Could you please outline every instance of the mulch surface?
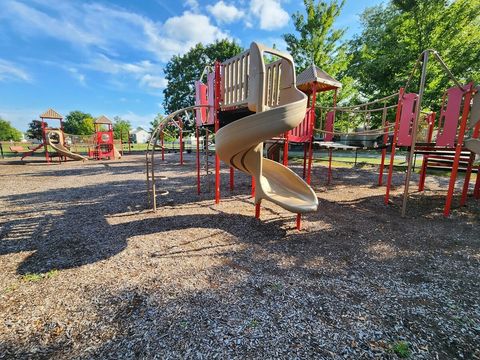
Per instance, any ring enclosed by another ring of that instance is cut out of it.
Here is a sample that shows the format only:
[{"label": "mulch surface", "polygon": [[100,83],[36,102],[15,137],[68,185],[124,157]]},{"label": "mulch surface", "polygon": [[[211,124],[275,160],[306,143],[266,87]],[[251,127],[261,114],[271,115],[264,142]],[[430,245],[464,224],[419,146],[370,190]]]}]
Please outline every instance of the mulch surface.
[{"label": "mulch surface", "polygon": [[470,198],[466,207],[459,208],[457,195],[451,217],[444,219],[442,212],[448,179],[429,175],[425,194],[412,193],[405,218],[399,217],[403,174],[395,173],[392,205],[383,204],[384,187],[376,186],[377,168],[334,168],[332,185],[325,186],[326,168],[315,164],[313,182],[320,201],[318,212],[302,216],[302,231],[295,230],[295,215],[265,201],[262,205],[261,220],[255,219],[249,177],[237,173],[234,192],[228,190],[228,168],[222,168],[222,202],[215,206],[213,199],[213,179],[203,178],[202,195],[196,195],[195,157],[187,154],[185,167],[178,166],[178,154],[168,154],[158,173],[167,177],[158,181],[158,212],[152,213],[147,204],[144,155],[129,155],[118,161],[55,164],[3,162],[0,171],[0,358],[177,358],[206,359],[217,358],[350,359],[371,358],[394,359],[403,356],[418,359],[480,359],[480,277],[480,201]]}]

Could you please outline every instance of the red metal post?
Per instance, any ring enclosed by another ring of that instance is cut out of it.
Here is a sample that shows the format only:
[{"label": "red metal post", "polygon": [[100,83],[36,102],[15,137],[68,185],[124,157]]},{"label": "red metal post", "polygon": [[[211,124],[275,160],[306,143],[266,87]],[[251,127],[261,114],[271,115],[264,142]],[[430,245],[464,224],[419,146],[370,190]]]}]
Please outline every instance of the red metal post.
[{"label": "red metal post", "polygon": [[467,87],[467,91],[465,95],[464,100],[463,112],[461,120],[460,127],[457,139],[457,142],[450,180],[448,189],[446,202],[444,210],[444,216],[449,216],[450,212],[451,206],[455,185],[459,164],[461,153],[463,147],[463,143],[467,122],[472,92],[473,83],[470,83]]},{"label": "red metal post", "polygon": [[255,205],[255,218],[259,219],[260,217],[260,211],[261,207],[259,206],[261,206],[260,202],[256,204]]},{"label": "red metal post", "polygon": [[200,195],[201,191],[200,164],[200,155],[199,136],[199,130],[197,125],[195,123],[195,127],[196,133],[195,131],[196,137],[196,157],[197,177],[197,194]]},{"label": "red metal post", "polygon": [[233,191],[234,189],[234,168],[232,167],[230,167],[230,191]]},{"label": "red metal post", "polygon": [[389,124],[387,120],[385,123],[383,142],[384,147],[382,150],[381,162],[379,171],[378,186],[381,186],[383,182],[383,177],[384,167],[386,155],[387,150],[386,145],[388,141],[388,128]]},{"label": "red metal post", "polygon": [[299,212],[296,217],[296,226],[297,230],[301,230],[301,215]]},{"label": "red metal post", "polygon": [[[220,84],[221,80],[220,76],[220,69],[221,65],[219,61],[215,61],[215,93],[214,114],[215,120],[214,124],[215,128],[215,134],[219,129],[219,120],[218,116],[221,97],[220,90]],[[215,203],[219,205],[220,199],[220,160],[218,155],[215,151]]]},{"label": "red metal post", "polygon": [[392,178],[394,161],[396,146],[397,139],[399,127],[400,118],[402,107],[402,100],[404,93],[404,88],[400,88],[399,93],[399,97],[397,106],[395,123],[394,132],[393,138],[391,146],[391,152],[390,157],[389,170],[387,179],[386,192],[384,200],[385,204],[389,204],[389,197]]},{"label": "red metal post", "polygon": [[284,141],[283,158],[283,164],[284,166],[288,166],[288,148],[289,144],[288,139],[288,132],[285,132],[284,137]]},{"label": "red metal post", "polygon": [[255,189],[256,185],[255,183],[255,179],[252,175],[251,180],[251,196],[252,198],[255,197]]}]

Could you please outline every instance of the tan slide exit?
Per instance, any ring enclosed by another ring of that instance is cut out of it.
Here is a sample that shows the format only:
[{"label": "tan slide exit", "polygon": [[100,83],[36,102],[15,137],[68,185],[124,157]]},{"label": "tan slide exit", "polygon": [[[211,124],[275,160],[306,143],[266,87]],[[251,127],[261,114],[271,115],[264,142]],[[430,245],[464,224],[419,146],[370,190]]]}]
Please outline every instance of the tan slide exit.
[{"label": "tan slide exit", "polygon": [[88,160],[88,158],[79,154],[72,152],[66,147],[63,145],[64,141],[63,134],[61,130],[50,129],[46,131],[46,136],[47,144],[49,145],[57,151],[60,155],[76,160]]},{"label": "tan slide exit", "polygon": [[[279,163],[263,158],[263,141],[279,135],[298,126],[304,118],[307,104],[307,97],[295,87],[295,71],[292,57],[273,49],[268,49],[256,43],[252,43],[249,54],[250,58],[248,89],[248,108],[256,114],[242,118],[220,129],[216,134],[216,151],[222,161],[254,177],[256,182],[255,203],[257,204],[263,199],[271,201],[287,210],[297,213],[303,213],[316,211],[318,206],[318,199],[312,188],[300,177],[291,170]],[[267,83],[274,75],[270,77],[266,76],[264,57],[265,52],[279,57],[280,66],[276,76],[280,76],[278,93],[271,83]],[[273,91],[279,96],[266,96]]]}]

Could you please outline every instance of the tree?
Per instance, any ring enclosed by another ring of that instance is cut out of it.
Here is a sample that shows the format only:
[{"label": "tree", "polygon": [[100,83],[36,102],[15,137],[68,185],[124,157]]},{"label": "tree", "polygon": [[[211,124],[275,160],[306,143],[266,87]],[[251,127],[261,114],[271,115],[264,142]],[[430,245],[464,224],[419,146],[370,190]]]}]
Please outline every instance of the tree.
[{"label": "tree", "polygon": [[130,121],[122,119],[121,117],[117,116],[115,116],[113,125],[114,137],[116,139],[120,139],[121,137],[122,142],[128,142],[128,134],[132,127]]},{"label": "tree", "polygon": [[66,133],[78,135],[92,135],[95,131],[94,124],[94,120],[91,114],[82,112],[77,110],[75,111],[71,111],[66,117],[64,123],[64,129]]},{"label": "tree", "polygon": [[186,54],[173,56],[170,61],[166,64],[164,71],[168,84],[164,91],[164,100],[163,104],[166,111],[170,113],[185,107],[194,105],[194,97],[195,93],[194,82],[199,79],[204,69],[207,65],[213,65],[215,60],[223,61],[236,55],[242,51],[242,48],[234,42],[225,39],[206,46],[200,43],[191,48]]},{"label": "tree", "polygon": [[[338,95],[338,101],[349,102],[356,96],[353,78],[346,74],[350,61],[351,56],[347,54],[348,45],[343,39],[346,29],[334,28],[334,22],[340,14],[346,0],[332,0],[328,3],[323,1],[304,0],[305,13],[297,12],[291,15],[297,34],[288,33],[282,36],[287,44],[287,49],[294,58],[297,72],[301,72],[313,63],[342,83],[342,88]],[[319,94],[317,99],[319,103],[325,106],[333,105],[333,92]],[[337,126],[341,120],[336,121]],[[317,121],[322,121],[318,116]]]},{"label": "tree", "polygon": [[[404,85],[417,59],[422,51],[429,48],[436,49],[459,81],[465,83],[471,80],[480,81],[480,68],[478,64],[478,54],[480,54],[480,32],[472,30],[480,27],[480,0],[460,0],[454,1],[438,0],[394,0],[385,6],[381,5],[366,9],[361,17],[363,26],[362,33],[351,42],[350,52],[353,60],[348,73],[356,79],[363,94],[369,100],[382,97],[397,92],[400,87]],[[427,82],[424,97],[424,105],[439,104],[444,90],[453,85],[438,64],[433,59],[429,62]],[[408,90],[418,92],[419,70]]]},{"label": "tree", "polygon": [[12,126],[10,122],[2,119],[1,117],[0,119],[0,141],[20,141],[22,137],[22,133],[18,130]]},{"label": "tree", "polygon": [[[43,136],[42,123],[40,120],[33,120],[29,123],[29,127],[26,133],[29,138],[39,140],[43,140]],[[45,123],[45,126],[48,127],[48,123]]]}]

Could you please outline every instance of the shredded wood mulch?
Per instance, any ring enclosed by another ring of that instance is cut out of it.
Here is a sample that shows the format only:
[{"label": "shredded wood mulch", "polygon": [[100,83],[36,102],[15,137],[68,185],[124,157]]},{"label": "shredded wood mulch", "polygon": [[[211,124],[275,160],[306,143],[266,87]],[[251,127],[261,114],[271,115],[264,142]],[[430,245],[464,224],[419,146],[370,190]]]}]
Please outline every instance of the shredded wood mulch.
[{"label": "shredded wood mulch", "polygon": [[195,158],[188,154],[186,166],[178,166],[178,154],[169,154],[159,173],[167,177],[159,182],[158,190],[169,190],[158,197],[159,211],[152,214],[146,203],[144,157],[140,155],[125,156],[121,161],[55,164],[2,162],[0,181],[0,358],[204,358],[291,358],[350,359],[371,358],[394,359],[403,356],[418,359],[480,359],[480,283],[479,279],[480,245],[480,201],[470,198],[465,208],[454,207],[451,218],[441,216],[448,178],[428,176],[426,193],[411,195],[406,219],[399,216],[403,174],[394,174],[393,205],[383,205],[384,187],[376,186],[377,168],[334,168],[332,185],[325,186],[326,168],[315,164],[313,182],[320,201],[319,211],[302,217],[302,231],[295,230],[295,215],[264,201],[260,220],[255,219],[249,177],[237,173],[234,192],[228,190],[228,169],[222,169],[222,203],[216,205],[204,179],[202,196],[196,196]]}]

